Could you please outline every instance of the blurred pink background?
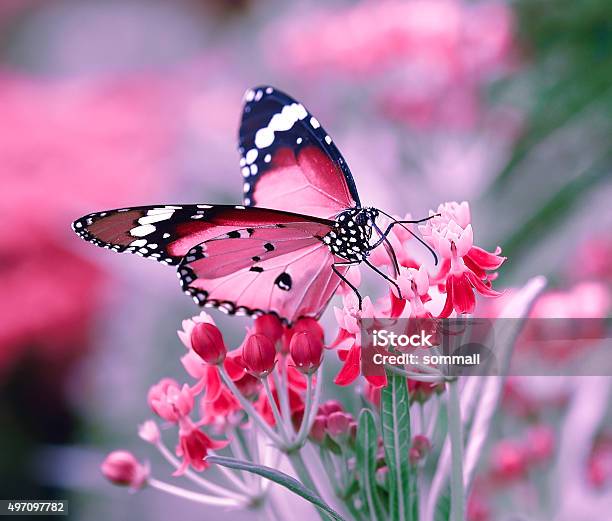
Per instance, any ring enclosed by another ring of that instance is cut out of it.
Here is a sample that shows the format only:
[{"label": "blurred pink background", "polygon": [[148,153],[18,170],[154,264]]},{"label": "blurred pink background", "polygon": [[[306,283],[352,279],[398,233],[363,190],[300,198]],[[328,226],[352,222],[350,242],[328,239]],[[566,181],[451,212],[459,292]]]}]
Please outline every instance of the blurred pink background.
[{"label": "blurred pink background", "polygon": [[[241,195],[236,138],[243,91],[256,84],[270,83],[298,98],[323,122],[351,166],[363,202],[399,214],[423,215],[444,200],[470,201],[482,246],[501,244],[509,260],[502,271],[503,286],[514,286],[536,274],[548,275],[556,289],[540,305],[569,317],[589,303],[594,313],[609,317],[612,184],[610,180],[610,31],[603,1],[571,6],[556,1],[544,10],[528,1],[407,0],[310,2],[190,0],[102,2],[7,0],[0,3],[0,178],[2,182],[0,233],[0,286],[5,291],[0,310],[0,489],[9,497],[69,497],[73,519],[166,519],[180,508],[181,520],[202,519],[202,511],[149,493],[131,497],[105,484],[97,469],[107,447],[134,445],[136,424],[146,415],[144,395],[159,375],[180,371],[175,329],[197,309],[180,293],[173,271],[129,256],[114,256],[83,243],[70,231],[70,221],[88,212],[141,204],[203,202],[238,203]],[[507,395],[520,411],[538,406],[538,416],[552,421],[573,384],[535,381]],[[608,413],[590,453],[605,454],[578,470],[595,488],[611,486],[612,420]],[[496,519],[495,507],[476,493],[470,520]],[[496,435],[502,464],[513,452],[506,439],[515,428],[509,420]],[[236,326],[236,341],[244,321],[219,318],[221,323]],[[535,404],[545,387],[551,401]],[[208,519],[222,519],[222,510],[210,510]],[[248,512],[232,516],[249,520]]]}]

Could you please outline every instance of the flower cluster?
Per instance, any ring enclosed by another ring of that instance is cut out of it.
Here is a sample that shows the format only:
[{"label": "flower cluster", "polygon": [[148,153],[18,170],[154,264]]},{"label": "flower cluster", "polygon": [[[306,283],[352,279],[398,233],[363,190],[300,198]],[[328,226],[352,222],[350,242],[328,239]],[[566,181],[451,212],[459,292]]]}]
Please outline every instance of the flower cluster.
[{"label": "flower cluster", "polygon": [[[358,507],[359,468],[363,455],[357,442],[359,418],[337,400],[320,401],[323,376],[321,369],[327,351],[334,350],[343,364],[333,380],[339,387],[355,383],[361,373],[362,342],[360,329],[363,319],[410,318],[433,322],[438,319],[473,312],[477,294],[489,297],[500,294],[491,288],[494,272],[504,261],[499,248],[492,254],[474,245],[468,203],[448,203],[440,206],[420,228],[424,241],[441,260],[438,266],[427,265],[414,256],[419,246],[415,228],[397,224],[390,226],[386,239],[391,248],[373,252],[371,259],[377,269],[387,271],[388,286],[382,296],[374,301],[365,296],[360,303],[354,291],[344,284],[339,288],[343,306],[334,309],[338,326],[335,340],[326,345],[324,330],[318,320],[305,317],[288,326],[271,313],[255,318],[238,347],[230,347],[211,316],[204,312],[184,322],[177,334],[187,350],[180,360],[191,379],[187,384],[165,377],[149,389],[148,405],[165,428],[174,427],[177,433],[174,451],[168,448],[157,424],[150,419],[140,427],[140,437],[155,446],[175,470],[174,474],[184,476],[215,496],[176,488],[151,476],[148,465],[139,463],[132,455],[121,452],[110,454],[102,471],[113,482],[139,488],[145,484],[205,503],[238,507],[260,504],[266,494],[265,484],[261,479],[254,484],[236,469],[221,467],[226,484],[213,483],[199,474],[215,462],[227,462],[218,452],[230,453],[236,459],[262,464],[284,454],[289,459],[302,482],[315,492],[320,485],[309,474],[299,452],[309,442],[317,447],[332,487],[350,510]],[[438,368],[427,366],[398,369],[409,400],[404,404],[422,410],[417,433],[411,437],[406,459],[414,468],[421,467],[431,450],[439,394],[444,393],[446,378]],[[365,375],[364,399],[375,408],[381,407],[382,393],[391,372],[379,376]],[[375,458],[376,483],[384,488],[389,486],[392,472],[383,444],[379,438]],[[348,274],[353,287],[361,286],[360,271],[354,270]],[[264,447],[258,442],[259,438],[267,440]],[[426,419],[425,408],[431,410]]]}]

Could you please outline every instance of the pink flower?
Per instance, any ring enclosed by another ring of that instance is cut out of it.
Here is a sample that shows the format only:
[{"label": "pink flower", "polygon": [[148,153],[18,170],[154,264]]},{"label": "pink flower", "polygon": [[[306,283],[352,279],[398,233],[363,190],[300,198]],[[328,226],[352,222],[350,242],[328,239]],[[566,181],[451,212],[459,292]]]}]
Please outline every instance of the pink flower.
[{"label": "pink flower", "polygon": [[445,387],[443,383],[425,382],[408,378],[407,379],[407,383],[411,402],[425,403],[433,394],[443,392]]},{"label": "pink flower", "polygon": [[[410,303],[410,317],[417,318],[427,318],[431,317],[431,313],[425,309],[424,304],[430,300],[428,292],[430,288],[429,277],[425,266],[421,265],[418,269],[401,267],[399,276],[396,281],[400,289],[402,298]],[[391,286],[393,293],[397,297],[395,287]]]},{"label": "pink flower", "polygon": [[528,454],[530,464],[547,462],[553,455],[555,447],[555,435],[553,429],[546,425],[539,425],[531,428],[527,431],[526,436],[525,443]]},{"label": "pink flower", "polygon": [[[334,383],[341,386],[349,385],[357,379],[361,372],[360,318],[372,318],[376,316],[374,307],[369,297],[363,299],[361,311],[359,310],[357,299],[354,293],[347,295],[343,298],[344,308],[333,308],[339,325],[338,337],[331,346],[334,347],[346,344],[350,345],[350,349],[338,348],[338,355],[343,364],[342,368],[336,376]],[[369,375],[364,378],[374,386],[386,386],[386,376]]]},{"label": "pink flower", "polygon": [[416,465],[419,461],[423,460],[430,451],[432,447],[430,440],[426,436],[422,435],[417,435],[413,437],[413,438],[409,454],[410,461],[412,465]]},{"label": "pink flower", "polygon": [[526,474],[528,466],[528,459],[527,452],[521,443],[513,440],[503,440],[496,443],[492,449],[491,464],[491,470],[493,477],[501,482],[505,482],[514,481],[523,478]]},{"label": "pink flower", "polygon": [[155,422],[151,420],[146,420],[143,424],[139,426],[138,433],[140,438],[152,444],[156,444],[161,440],[159,428]]},{"label": "pink flower", "polygon": [[109,453],[101,466],[101,471],[106,478],[114,484],[124,486],[128,486],[135,490],[140,489],[145,485],[149,475],[149,465],[140,463],[131,452],[119,450]]},{"label": "pink flower", "polygon": [[254,328],[255,332],[265,335],[275,344],[280,340],[284,332],[283,324],[275,314],[266,314],[258,317],[254,322]]},{"label": "pink flower", "polygon": [[600,435],[596,439],[588,459],[587,468],[587,474],[590,484],[597,489],[601,489],[612,483],[612,433],[605,432]]},{"label": "pink flower", "polygon": [[204,425],[215,425],[222,428],[231,423],[235,412],[242,410],[240,403],[228,388],[224,385],[222,385],[212,399],[208,399],[205,395],[200,402],[201,422]]},{"label": "pink flower", "polygon": [[351,425],[354,420],[351,414],[344,412],[333,412],[327,416],[326,431],[336,442],[341,443],[345,442],[351,434]]},{"label": "pink flower", "polygon": [[225,447],[230,442],[226,440],[217,440],[213,439],[208,436],[186,418],[181,424],[179,431],[179,442],[176,448],[176,452],[177,456],[182,457],[182,464],[174,473],[175,476],[182,475],[190,465],[195,471],[201,471],[208,468],[209,464],[205,460],[210,450],[220,449]]},{"label": "pink flower", "polygon": [[608,282],[612,282],[612,263],[609,262],[612,257],[612,238],[607,233],[602,233],[589,238],[580,245],[575,255],[571,257],[568,263],[567,270],[568,276],[574,279],[601,279]]},{"label": "pink flower", "polygon": [[420,128],[435,126],[470,128],[480,120],[480,89],[511,66],[513,26],[512,12],[505,3],[486,1],[475,4],[460,0],[414,0],[406,2],[399,0],[385,0],[376,2],[364,2],[342,8],[322,8],[289,12],[290,23],[284,18],[272,24],[264,34],[265,50],[283,48],[282,57],[269,51],[268,60],[284,70],[289,66],[312,78],[347,77],[354,83],[360,81],[370,86],[374,83],[375,101],[384,115]]},{"label": "pink flower", "polygon": [[172,379],[168,378],[164,378],[157,384],[151,387],[148,394],[148,403],[152,410],[163,419],[175,423],[191,412],[194,404],[194,396],[189,386],[185,384],[180,388],[178,383]]},{"label": "pink flower", "polygon": [[310,440],[317,444],[321,444],[324,442],[326,435],[326,430],[327,418],[322,415],[317,415],[313,421],[309,435]]},{"label": "pink flower", "polygon": [[500,256],[501,249],[497,248],[494,253],[490,253],[474,245],[470,213],[468,202],[459,203],[453,202],[440,205],[436,215],[425,224],[419,227],[424,239],[441,257],[441,266],[434,280],[446,289],[446,301],[439,317],[446,318],[454,311],[458,313],[473,313],[475,306],[475,292],[487,297],[495,297],[501,294],[491,288],[491,282],[496,276],[487,272],[499,268],[506,258]]}]

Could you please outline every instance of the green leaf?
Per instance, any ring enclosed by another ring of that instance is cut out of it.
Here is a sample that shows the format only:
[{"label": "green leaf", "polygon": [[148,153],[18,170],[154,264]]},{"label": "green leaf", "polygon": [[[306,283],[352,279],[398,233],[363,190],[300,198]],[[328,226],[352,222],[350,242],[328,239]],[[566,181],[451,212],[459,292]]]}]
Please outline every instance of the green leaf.
[{"label": "green leaf", "polygon": [[[531,215],[504,243],[504,254],[510,258],[515,258],[536,241],[552,230],[564,220],[577,205],[581,203],[585,194],[597,187],[599,183],[607,180],[612,162],[612,153],[608,152],[601,157],[597,158],[580,176],[569,182],[554,194]],[[503,272],[502,276],[508,274]]]},{"label": "green leaf", "polygon": [[439,498],[436,507],[434,521],[449,521],[450,515],[451,502],[450,497],[450,490],[447,485]]},{"label": "green leaf", "polygon": [[416,478],[411,470],[409,459],[409,451],[411,440],[411,435],[408,392],[405,378],[389,371],[387,375],[388,385],[382,390],[381,407],[382,434],[386,461],[389,471],[389,510],[392,521],[418,521],[413,515],[417,509],[416,504],[417,499],[414,493],[416,486],[412,482]]},{"label": "green leaf", "polygon": [[261,476],[282,486],[305,499],[328,514],[336,521],[346,521],[339,514],[323,501],[320,497],[294,478],[275,469],[261,465],[257,465],[250,462],[240,460],[233,458],[218,456],[209,456],[206,460],[211,463],[238,470],[249,472]]},{"label": "green leaf", "polygon": [[378,435],[374,416],[370,410],[364,408],[359,417],[356,448],[357,468],[359,479],[359,486],[363,502],[368,508],[370,521],[382,521],[386,518],[377,487],[375,475],[376,469],[376,458]]}]

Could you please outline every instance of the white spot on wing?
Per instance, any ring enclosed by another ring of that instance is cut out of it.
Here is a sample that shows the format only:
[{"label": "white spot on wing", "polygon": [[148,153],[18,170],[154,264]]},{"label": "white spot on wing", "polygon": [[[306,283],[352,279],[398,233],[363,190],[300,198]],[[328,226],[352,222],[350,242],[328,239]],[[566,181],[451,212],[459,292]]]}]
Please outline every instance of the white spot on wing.
[{"label": "white spot on wing", "polygon": [[257,159],[258,154],[258,150],[254,148],[248,151],[245,156],[246,162],[246,163],[250,165],[252,163]]},{"label": "white spot on wing", "polygon": [[172,210],[163,213],[159,213],[150,215],[152,211],[149,211],[147,216],[144,216],[138,219],[138,223],[142,225],[152,224],[153,223],[170,219],[173,214]]},{"label": "white spot on wing", "polygon": [[259,129],[255,135],[255,146],[260,149],[270,146],[274,140],[274,133],[277,132],[290,130],[297,121],[303,119],[307,116],[307,112],[301,104],[293,103],[283,107],[280,113],[274,114],[266,127]]},{"label": "white spot on wing", "polygon": [[130,235],[134,236],[135,237],[143,237],[152,233],[155,232],[156,228],[154,225],[150,224],[144,224],[146,225],[139,226],[134,228],[130,230]]}]

